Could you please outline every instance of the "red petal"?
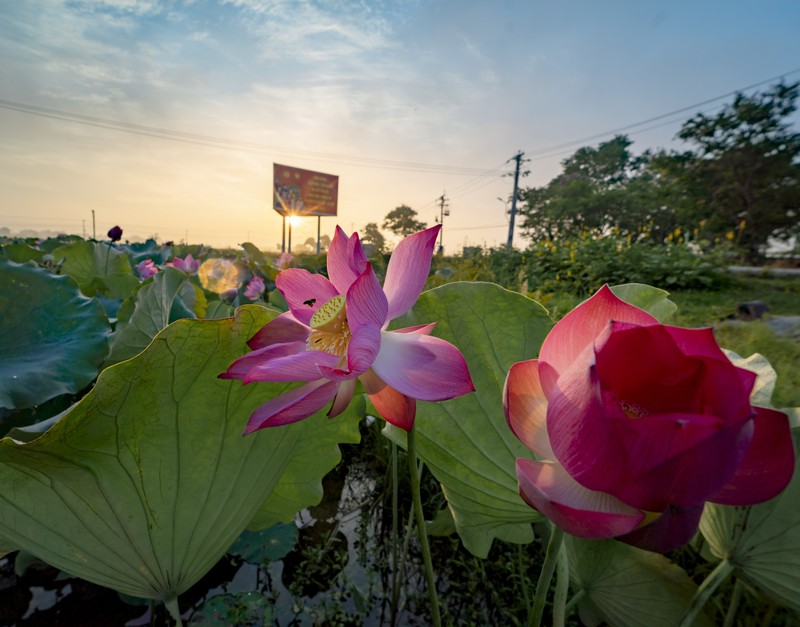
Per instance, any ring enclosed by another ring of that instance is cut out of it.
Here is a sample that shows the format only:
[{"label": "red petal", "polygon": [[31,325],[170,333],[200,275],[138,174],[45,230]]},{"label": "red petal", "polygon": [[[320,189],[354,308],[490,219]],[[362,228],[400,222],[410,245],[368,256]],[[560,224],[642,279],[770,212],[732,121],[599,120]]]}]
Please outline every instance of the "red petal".
[{"label": "red petal", "polygon": [[550,462],[541,462],[525,459],[516,459],[516,470],[520,494],[525,501],[550,519],[559,527],[573,535],[585,538],[608,538],[627,533],[636,528],[644,516],[643,512],[629,506],[610,495],[586,489],[574,480],[559,464]]},{"label": "red petal", "polygon": [[539,360],[542,364],[540,374],[544,392],[549,397],[550,391],[560,373],[569,368],[578,356],[605,328],[611,320],[633,323],[639,325],[659,324],[657,320],[649,314],[617,298],[607,285],[590,298],[579,305],[558,322],[545,339],[540,351]]},{"label": "red petal", "polygon": [[410,431],[414,424],[416,405],[415,399],[406,396],[389,386],[377,376],[374,371],[369,370],[359,377],[371,401],[382,418],[393,425],[406,431]]},{"label": "red petal", "polygon": [[353,379],[345,380],[339,383],[338,389],[332,405],[328,413],[328,418],[334,418],[347,408],[354,394],[356,380],[354,377]]},{"label": "red petal", "polygon": [[669,507],[653,522],[617,538],[619,540],[646,550],[663,553],[682,546],[692,538],[697,530],[704,506],[700,505],[692,508]]},{"label": "red petal", "polygon": [[750,445],[743,460],[730,481],[715,495],[708,500],[725,505],[746,506],[769,500],[781,492],[789,483],[793,475],[795,463],[795,450],[787,415],[773,409],[754,407],[757,413],[753,420],[754,431]]},{"label": "red petal", "polygon": [[513,364],[509,370],[505,383],[503,395],[503,404],[507,422],[512,431],[522,443],[539,456],[548,459],[555,459],[549,440],[546,421],[547,413],[547,402],[540,385],[537,359]]}]

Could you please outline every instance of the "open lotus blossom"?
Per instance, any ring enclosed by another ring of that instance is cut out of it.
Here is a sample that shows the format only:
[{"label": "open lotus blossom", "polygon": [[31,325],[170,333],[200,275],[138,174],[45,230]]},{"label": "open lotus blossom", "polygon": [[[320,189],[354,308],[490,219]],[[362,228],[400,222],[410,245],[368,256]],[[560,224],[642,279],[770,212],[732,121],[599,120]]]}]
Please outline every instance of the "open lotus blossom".
[{"label": "open lotus blossom", "polygon": [[248,283],[244,295],[247,298],[251,300],[255,300],[259,298],[265,289],[265,284],[263,279],[258,276],[254,276]]},{"label": "open lotus blossom", "polygon": [[196,273],[200,265],[200,259],[194,259],[191,253],[188,253],[184,258],[174,257],[172,261],[169,262],[165,265],[171,266],[188,274],[192,274]]},{"label": "open lotus blossom", "polygon": [[662,552],[683,545],[696,531],[705,501],[729,505],[749,505],[767,500],[780,493],[790,480],[794,466],[794,449],[787,416],[773,409],[751,406],[749,398],[757,375],[733,365],[716,344],[711,329],[685,329],[659,324],[651,315],[618,299],[607,285],[557,323],[543,344],[538,359],[514,364],[508,374],[503,398],[507,422],[517,437],[536,454],[538,461],[518,458],[516,468],[520,493],[524,500],[570,534],[587,538],[614,537],[639,547]]},{"label": "open lotus blossom", "polygon": [[303,381],[307,383],[273,399],[257,409],[250,418],[244,433],[303,420],[332,401],[328,414],[332,418],[345,409],[353,396],[357,377],[361,381],[373,404],[384,419],[405,430],[412,429],[417,400],[440,401],[456,397],[474,390],[465,360],[457,348],[445,341],[430,335],[435,323],[388,332],[389,322],[407,312],[419,297],[429,272],[433,248],[440,227],[436,226],[408,237],[398,244],[390,260],[382,289],[356,233],[349,237],[338,226],[327,256],[328,279],[299,268],[290,268],[277,275],[276,285],[290,309],[263,327],[247,344],[254,350],[236,361],[219,377],[240,379],[247,383],[262,381],[278,382]]},{"label": "open lotus blossom", "polygon": [[141,262],[135,265],[135,267],[138,273],[142,280],[145,280],[149,278],[158,273],[159,269],[155,264],[152,259],[146,259]]},{"label": "open lotus blossom", "polygon": [[275,263],[275,267],[280,270],[288,269],[293,261],[294,257],[291,253],[287,252],[282,252],[277,258]]}]

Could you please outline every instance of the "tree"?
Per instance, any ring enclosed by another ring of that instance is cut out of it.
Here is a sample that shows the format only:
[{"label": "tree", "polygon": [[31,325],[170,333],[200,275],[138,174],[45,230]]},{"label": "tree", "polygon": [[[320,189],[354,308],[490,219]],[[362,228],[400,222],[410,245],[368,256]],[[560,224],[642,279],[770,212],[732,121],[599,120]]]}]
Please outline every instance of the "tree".
[{"label": "tree", "polygon": [[385,238],[379,229],[378,224],[370,221],[361,231],[361,241],[365,244],[369,244],[373,246],[376,253],[382,253],[385,249]]},{"label": "tree", "polygon": [[678,134],[679,138],[693,145],[693,150],[682,153],[661,154],[657,164],[665,175],[674,177],[685,190],[685,203],[682,209],[682,220],[693,219],[695,227],[702,221],[707,234],[721,236],[734,231],[740,244],[744,247],[750,260],[756,261],[763,257],[769,237],[786,240],[800,233],[800,135],[792,130],[786,119],[796,110],[799,83],[788,85],[781,83],[764,92],[750,96],[739,94],[716,115],[698,114],[685,123]]},{"label": "tree", "polygon": [[413,209],[406,205],[400,205],[386,215],[382,227],[398,235],[405,237],[426,228],[427,224],[416,219],[417,213]]},{"label": "tree", "polygon": [[648,168],[649,154],[635,157],[629,149],[632,143],[625,135],[619,135],[595,147],[582,147],[562,162],[563,172],[544,187],[524,189],[519,195],[524,204],[521,210],[521,230],[530,237],[551,239],[577,235],[586,230],[603,232],[613,227],[624,232],[638,234],[643,226],[663,222],[669,218],[658,198],[659,192],[658,180]]}]

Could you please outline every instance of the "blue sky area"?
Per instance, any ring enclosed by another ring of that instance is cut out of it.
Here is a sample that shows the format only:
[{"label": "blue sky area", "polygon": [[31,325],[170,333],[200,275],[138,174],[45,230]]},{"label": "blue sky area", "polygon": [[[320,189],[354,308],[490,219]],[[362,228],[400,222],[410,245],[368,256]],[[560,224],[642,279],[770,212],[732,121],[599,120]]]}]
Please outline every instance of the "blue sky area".
[{"label": "blue sky area", "polygon": [[[369,2],[252,0],[210,1],[113,0],[81,1],[0,2],[0,224],[15,232],[28,228],[91,234],[91,210],[96,211],[98,236],[119,223],[126,235],[234,246],[247,239],[268,250],[280,243],[280,218],[270,209],[273,161],[340,175],[339,217],[322,219],[322,231],[331,235],[337,221],[348,231],[382,219],[397,204],[409,204],[431,225],[438,212],[434,200],[445,192],[452,213],[445,221],[444,250],[454,255],[465,245],[499,245],[507,238],[504,198],[511,193],[510,158],[521,149],[531,158],[523,185],[543,185],[559,172],[559,162],[581,145],[594,145],[612,136],[610,131],[687,107],[694,108],[629,130],[635,152],[657,147],[682,148],[671,141],[683,121],[699,110],[712,113],[730,98],[695,107],[699,103],[785,74],[787,80],[800,80],[800,3],[792,1],[643,2],[639,1],[433,1]],[[295,243],[316,235],[316,220],[308,219],[295,230]]]}]

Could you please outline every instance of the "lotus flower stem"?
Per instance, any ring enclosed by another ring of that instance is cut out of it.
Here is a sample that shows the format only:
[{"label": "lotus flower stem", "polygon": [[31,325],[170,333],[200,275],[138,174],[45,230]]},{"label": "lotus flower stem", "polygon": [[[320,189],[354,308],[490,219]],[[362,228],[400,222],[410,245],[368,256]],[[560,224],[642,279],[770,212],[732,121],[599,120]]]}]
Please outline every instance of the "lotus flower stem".
[{"label": "lotus flower stem", "polygon": [[735,582],[732,596],[728,610],[724,622],[724,627],[734,627],[743,591],[743,585],[741,579],[737,578]]},{"label": "lotus flower stem", "polygon": [[566,618],[566,602],[569,590],[569,567],[568,558],[565,545],[562,543],[559,549],[556,570],[556,587],[553,602],[553,627],[564,627]]},{"label": "lotus flower stem", "polygon": [[396,624],[397,612],[397,606],[399,598],[399,592],[398,583],[400,574],[400,570],[398,562],[398,546],[399,532],[398,509],[398,494],[399,490],[398,481],[398,453],[397,446],[394,442],[390,442],[391,458],[392,488],[392,572],[391,617],[390,624],[392,627]]},{"label": "lotus flower stem", "polygon": [[539,577],[535,593],[534,605],[528,617],[528,625],[535,627],[539,627],[541,624],[546,599],[552,577],[555,569],[559,554],[564,532],[557,526],[553,526],[547,548],[544,562]]},{"label": "lotus flower stem", "polygon": [[523,561],[524,553],[523,545],[518,544],[518,566],[520,579],[520,583],[526,606],[527,614],[529,615],[532,609],[530,600],[531,600],[530,591],[528,585],[528,578],[526,575]]},{"label": "lotus flower stem", "polygon": [[734,567],[728,560],[724,559],[718,565],[708,576],[699,587],[691,601],[689,607],[684,615],[679,627],[690,627],[695,624],[695,620],[698,615],[709,599],[718,588],[728,577],[733,572]]},{"label": "lotus flower stem", "polygon": [[435,579],[422,506],[419,474],[417,468],[417,460],[415,440],[415,429],[413,424],[407,435],[407,451],[413,503],[415,512],[419,538],[423,557],[424,570],[427,582],[431,610],[432,624],[436,627],[441,627],[441,619]]},{"label": "lotus flower stem", "polygon": [[578,590],[567,603],[565,607],[565,615],[569,615],[573,609],[586,595],[586,590],[582,588],[583,589]]},{"label": "lotus flower stem", "polygon": [[173,618],[176,622],[176,627],[183,627],[177,596],[169,598],[165,601],[165,605],[169,613]]}]

